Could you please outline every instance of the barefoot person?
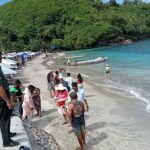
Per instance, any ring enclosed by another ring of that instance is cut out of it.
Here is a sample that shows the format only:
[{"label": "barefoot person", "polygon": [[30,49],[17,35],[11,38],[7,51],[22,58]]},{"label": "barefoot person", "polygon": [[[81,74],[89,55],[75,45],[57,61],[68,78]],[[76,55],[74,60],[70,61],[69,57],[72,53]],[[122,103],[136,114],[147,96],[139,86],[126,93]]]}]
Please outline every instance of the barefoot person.
[{"label": "barefoot person", "polygon": [[32,93],[35,89],[35,87],[31,85],[30,85],[25,89],[24,94],[24,99],[22,107],[23,107],[23,113],[22,118],[23,120],[28,119],[29,123],[31,122],[33,112],[34,106],[32,98]]},{"label": "barefoot person", "polygon": [[35,89],[32,93],[33,97],[32,97],[35,110],[37,111],[37,114],[40,118],[42,116],[41,111],[41,102],[40,93],[40,89],[39,88],[35,88]]},{"label": "barefoot person", "polygon": [[67,77],[65,79],[66,83],[67,82],[70,89],[71,91],[72,87],[73,78],[72,78],[70,73],[67,73]]},{"label": "barefoot person", "polygon": [[66,111],[65,102],[66,101],[68,96],[68,92],[66,88],[61,84],[59,84],[57,88],[56,86],[56,93],[55,98],[57,101],[58,113],[62,115],[63,115],[64,119],[65,120],[63,124],[67,124],[68,123],[66,115]]},{"label": "barefoot person", "polygon": [[105,68],[106,72],[106,78],[109,79],[110,73],[110,68],[109,64],[106,64]]},{"label": "barefoot person", "polygon": [[50,92],[51,98],[55,97],[54,96],[55,89],[54,80],[54,75],[52,71],[49,73],[48,72],[47,79],[48,85],[48,89]]},{"label": "barefoot person", "polygon": [[79,73],[78,72],[77,79],[76,83],[78,84],[78,88],[81,89],[83,89],[83,78],[81,74]]},{"label": "barefoot person", "polygon": [[84,105],[82,102],[77,100],[77,93],[74,91],[73,90],[70,94],[71,102],[68,107],[68,110],[67,115],[71,122],[71,125],[73,129],[73,131],[77,137],[80,147],[76,149],[79,150],[84,150],[85,142],[85,124],[84,126],[85,122],[84,115],[85,110]]}]

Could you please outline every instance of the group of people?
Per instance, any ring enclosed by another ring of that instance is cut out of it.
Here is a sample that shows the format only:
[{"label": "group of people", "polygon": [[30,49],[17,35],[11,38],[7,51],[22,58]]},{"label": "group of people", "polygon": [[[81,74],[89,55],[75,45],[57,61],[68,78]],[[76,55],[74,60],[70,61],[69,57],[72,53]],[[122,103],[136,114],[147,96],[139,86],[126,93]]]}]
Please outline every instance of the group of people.
[{"label": "group of people", "polygon": [[[72,128],[68,131],[69,133],[74,132],[77,137],[80,147],[77,149],[82,150],[83,150],[85,146],[85,121],[84,112],[89,110],[88,102],[87,101],[85,97],[83,83],[83,79],[81,74],[79,73],[77,76],[77,78],[74,82],[74,79],[72,78],[70,73],[65,73],[65,70],[62,68],[57,69],[59,70],[49,72],[47,76],[48,88],[50,92],[51,97],[55,99],[54,100],[58,109],[58,113],[63,116],[64,120],[62,124],[70,124],[68,125]],[[64,77],[64,74],[66,74],[66,77]]]},{"label": "group of people", "polygon": [[[2,137],[3,143],[3,147],[10,147],[19,145],[19,142],[11,140],[13,139],[10,139],[18,134],[14,132],[15,133],[10,132],[10,121],[12,116],[15,115],[19,116],[22,120],[28,119],[29,121],[30,119],[31,121],[34,110],[36,110],[39,117],[41,117],[41,104],[40,93],[40,89],[39,89],[32,85],[30,85],[24,89],[20,80],[16,80],[12,86],[10,88],[8,82],[4,75],[0,65],[0,126]],[[2,60],[2,55],[0,52],[0,64]]]}]

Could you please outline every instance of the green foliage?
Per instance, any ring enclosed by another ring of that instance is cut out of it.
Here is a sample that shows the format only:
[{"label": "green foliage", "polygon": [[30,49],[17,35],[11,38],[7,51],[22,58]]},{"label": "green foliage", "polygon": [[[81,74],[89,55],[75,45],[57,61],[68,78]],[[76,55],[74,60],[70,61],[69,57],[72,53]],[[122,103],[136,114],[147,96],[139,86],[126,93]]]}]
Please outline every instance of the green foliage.
[{"label": "green foliage", "polygon": [[11,2],[4,5],[0,6],[0,40],[1,48],[7,50],[11,51],[16,50],[18,51],[23,49],[32,50],[37,50],[42,47],[45,49],[52,45],[56,45],[64,49],[79,49],[99,46],[103,44],[109,44],[110,41],[117,41],[121,39],[125,39],[129,38],[134,40],[142,36],[149,37],[150,33],[150,4],[145,4],[140,1],[142,0],[124,0],[124,5],[118,5],[115,0],[110,0],[108,4],[103,4],[102,0],[75,0],[73,1],[67,0],[13,0]]}]

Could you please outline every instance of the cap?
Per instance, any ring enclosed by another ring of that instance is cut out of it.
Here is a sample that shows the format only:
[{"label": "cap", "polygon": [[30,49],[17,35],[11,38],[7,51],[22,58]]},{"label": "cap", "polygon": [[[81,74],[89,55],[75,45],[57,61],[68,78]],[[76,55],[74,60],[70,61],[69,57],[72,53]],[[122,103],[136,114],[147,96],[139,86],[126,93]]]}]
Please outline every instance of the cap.
[{"label": "cap", "polygon": [[12,93],[15,93],[19,91],[15,89],[17,88],[13,87],[12,88],[11,87],[9,91]]},{"label": "cap", "polygon": [[73,91],[68,95],[72,98],[77,97],[77,93],[74,91]]}]

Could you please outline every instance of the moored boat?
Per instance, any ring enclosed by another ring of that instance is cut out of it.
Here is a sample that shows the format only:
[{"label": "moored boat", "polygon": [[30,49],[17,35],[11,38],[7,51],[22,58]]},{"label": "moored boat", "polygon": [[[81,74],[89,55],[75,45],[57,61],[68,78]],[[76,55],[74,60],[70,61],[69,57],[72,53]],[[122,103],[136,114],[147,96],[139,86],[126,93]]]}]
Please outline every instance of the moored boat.
[{"label": "moored boat", "polygon": [[87,60],[77,61],[75,58],[75,61],[68,61],[70,62],[66,64],[73,66],[80,65],[92,64],[101,63],[99,62],[103,62],[109,57],[97,57],[97,58],[89,60]]}]

